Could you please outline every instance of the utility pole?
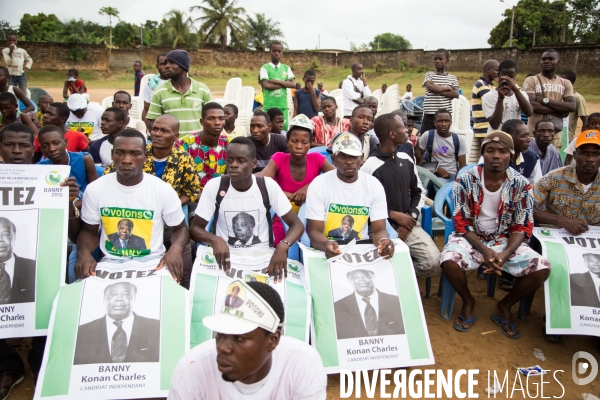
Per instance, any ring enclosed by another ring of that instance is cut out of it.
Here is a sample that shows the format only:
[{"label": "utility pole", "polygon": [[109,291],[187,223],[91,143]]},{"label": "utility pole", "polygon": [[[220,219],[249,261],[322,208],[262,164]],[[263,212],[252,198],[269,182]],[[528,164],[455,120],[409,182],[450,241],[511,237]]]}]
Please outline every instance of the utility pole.
[{"label": "utility pole", "polygon": [[140,25],[140,38],[141,50],[143,50],[143,25]]},{"label": "utility pole", "polygon": [[320,33],[318,36],[318,49],[320,50],[321,49],[320,42]]},{"label": "utility pole", "polygon": [[509,48],[512,48],[513,33],[514,25],[515,7],[514,5],[512,8],[511,26],[510,31],[509,44]]}]

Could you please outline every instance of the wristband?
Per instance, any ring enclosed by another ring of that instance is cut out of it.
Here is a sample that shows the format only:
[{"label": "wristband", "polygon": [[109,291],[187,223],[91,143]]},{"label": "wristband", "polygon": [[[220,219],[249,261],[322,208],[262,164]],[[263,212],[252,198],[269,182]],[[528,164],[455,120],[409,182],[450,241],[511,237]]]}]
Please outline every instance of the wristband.
[{"label": "wristband", "polygon": [[378,242],[376,243],[379,243],[383,240],[389,240],[389,238],[387,237],[385,238],[380,238]]},{"label": "wristband", "polygon": [[285,240],[281,240],[280,243],[286,243],[284,244],[288,245],[288,249],[292,247],[292,246],[288,241],[284,239]]},{"label": "wristband", "polygon": [[78,208],[76,207],[75,202],[74,200],[72,203],[75,212],[75,216],[73,217],[69,217],[69,219],[79,219],[80,217],[80,212]]}]

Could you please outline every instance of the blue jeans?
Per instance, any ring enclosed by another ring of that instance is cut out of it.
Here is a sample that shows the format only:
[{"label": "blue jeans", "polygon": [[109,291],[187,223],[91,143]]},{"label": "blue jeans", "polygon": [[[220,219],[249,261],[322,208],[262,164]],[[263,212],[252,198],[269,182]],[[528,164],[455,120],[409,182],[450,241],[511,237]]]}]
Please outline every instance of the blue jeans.
[{"label": "blue jeans", "polygon": [[27,84],[27,80],[25,72],[20,76],[10,75],[9,83],[14,86],[17,86],[26,96]]}]

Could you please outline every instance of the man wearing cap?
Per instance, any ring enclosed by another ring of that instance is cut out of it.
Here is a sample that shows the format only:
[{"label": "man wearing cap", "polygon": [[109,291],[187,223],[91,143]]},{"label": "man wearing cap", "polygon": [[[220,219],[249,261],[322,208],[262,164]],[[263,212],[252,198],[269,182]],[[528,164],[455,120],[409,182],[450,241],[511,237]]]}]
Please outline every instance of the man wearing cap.
[{"label": "man wearing cap", "polygon": [[85,134],[89,141],[95,141],[100,139],[105,136],[100,129],[101,119],[104,110],[99,104],[95,103],[88,104],[87,98],[82,94],[75,93],[68,97],[67,104],[68,107],[71,112],[69,117],[66,122],[67,130],[79,131]]},{"label": "man wearing cap", "polygon": [[166,57],[163,75],[170,80],[157,88],[153,94],[149,110],[146,117],[150,125],[162,114],[171,114],[180,121],[180,138],[202,129],[200,122],[202,108],[204,104],[212,99],[210,91],[206,85],[187,76],[190,69],[190,55],[184,50],[178,49],[170,51]]},{"label": "man wearing cap", "polygon": [[576,148],[573,156],[577,165],[570,165],[551,171],[534,185],[534,218],[537,225],[554,228],[563,228],[574,235],[585,233],[589,225],[600,226],[600,175],[597,171],[600,167],[600,131],[594,130],[586,130],[576,138]]},{"label": "man wearing cap", "polygon": [[283,324],[285,315],[283,304],[279,294],[269,285],[258,282],[244,282],[237,280],[231,283],[227,293],[231,292],[236,285],[239,289],[242,304],[235,308],[224,305],[221,311],[215,315],[206,317],[202,321],[205,326],[216,334],[216,338],[205,342],[190,350],[179,362],[173,374],[168,400],[209,399],[286,399],[321,400],[326,398],[327,377],[320,357],[316,350],[307,344],[291,337],[282,335]]},{"label": "man wearing cap", "polygon": [[373,243],[378,246],[380,255],[390,259],[394,253],[394,244],[389,238],[386,231],[386,220],[388,216],[385,191],[380,182],[375,178],[359,170],[363,155],[361,143],[355,135],[340,135],[333,143],[332,149],[334,165],[336,169],[323,174],[315,178],[308,189],[306,201],[306,213],[308,233],[312,246],[317,249],[324,251],[327,258],[341,254],[338,243],[345,244],[344,236],[334,234],[341,231],[340,227],[347,216],[351,216],[355,220],[351,228],[357,232],[359,240],[369,240],[368,227],[368,220],[370,220],[373,233]]},{"label": "man wearing cap", "polygon": [[498,325],[505,336],[515,339],[521,335],[509,311],[514,304],[534,293],[547,278],[550,272],[549,262],[529,247],[527,243],[533,232],[533,190],[527,179],[508,166],[514,150],[512,136],[500,131],[496,131],[487,135],[482,144],[483,165],[479,165],[465,172],[454,185],[453,192],[455,230],[450,237],[440,256],[441,266],[449,282],[463,300],[463,307],[453,327],[460,332],[468,332],[477,319],[473,312],[476,303],[467,285],[466,271],[476,269],[483,264],[484,273],[500,275],[504,271],[517,278],[513,290],[495,305],[496,314],[491,319]]}]

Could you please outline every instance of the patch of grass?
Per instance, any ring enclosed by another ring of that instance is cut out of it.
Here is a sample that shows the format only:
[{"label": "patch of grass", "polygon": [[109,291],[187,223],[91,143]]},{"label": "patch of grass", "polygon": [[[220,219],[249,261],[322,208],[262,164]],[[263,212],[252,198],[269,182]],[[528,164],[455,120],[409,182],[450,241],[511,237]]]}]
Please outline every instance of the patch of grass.
[{"label": "patch of grass", "polygon": [[[192,67],[190,75],[205,84],[214,91],[224,91],[226,83],[231,77],[241,77],[245,86],[252,86],[256,89],[260,88],[258,81],[258,65],[256,69],[213,67]],[[406,84],[412,84],[414,96],[425,95],[422,86],[425,72],[386,70],[377,73],[374,69],[365,69],[365,75],[371,90],[379,89],[384,82],[389,86],[398,83],[401,94],[404,93]],[[133,86],[133,73],[119,72],[109,72],[86,71],[80,70],[80,78],[84,80],[88,89],[101,88],[123,88],[128,89]],[[30,86],[49,87],[62,87],[66,78],[66,72],[32,70],[27,73]],[[322,81],[326,90],[330,91],[337,88],[340,81],[346,79],[350,72],[349,68],[337,67],[322,67],[317,71],[317,81]],[[588,102],[600,102],[600,78],[588,76],[578,76],[575,86],[576,90],[584,96]],[[481,72],[459,72],[449,71],[457,77],[464,96],[470,99],[473,85],[480,76]],[[521,86],[525,78],[525,74],[518,74],[517,81]],[[301,81],[303,69],[296,69],[297,81]]]}]

